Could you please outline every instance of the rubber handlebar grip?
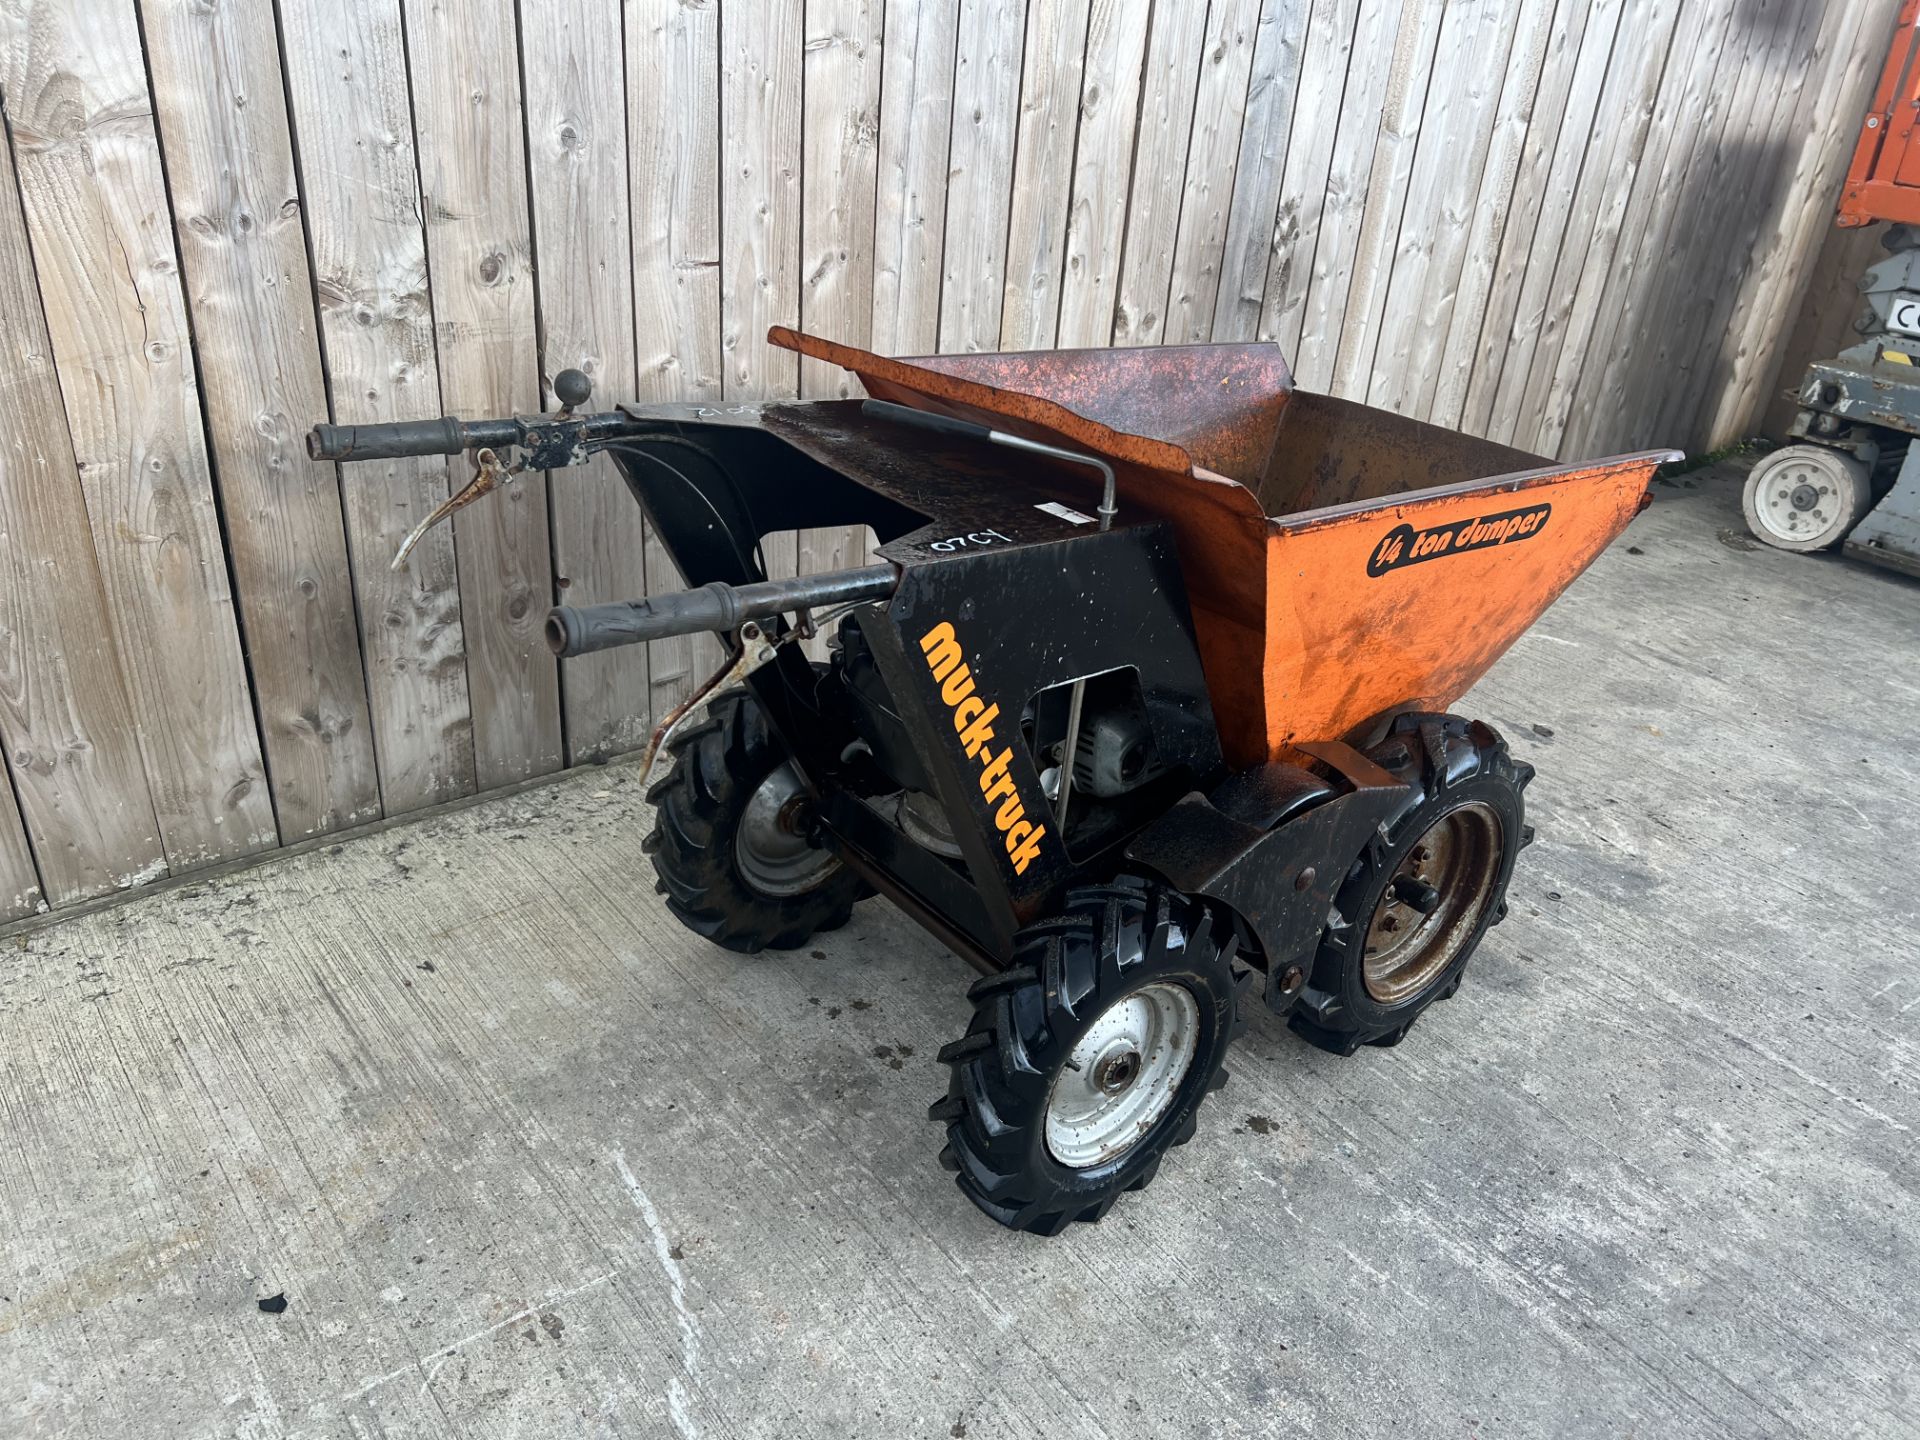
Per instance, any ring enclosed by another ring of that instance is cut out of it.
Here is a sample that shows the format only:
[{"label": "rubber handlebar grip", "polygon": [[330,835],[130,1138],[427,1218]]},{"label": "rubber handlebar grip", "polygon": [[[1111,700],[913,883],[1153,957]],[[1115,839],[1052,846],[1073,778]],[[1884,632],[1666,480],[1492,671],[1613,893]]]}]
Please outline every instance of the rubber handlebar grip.
[{"label": "rubber handlebar grip", "polygon": [[819,607],[881,599],[893,593],[899,575],[892,564],[884,563],[845,571],[818,573],[736,586],[716,581],[693,590],[583,607],[558,606],[550,611],[545,626],[546,643],[556,655],[567,658],[620,646],[688,634],[732,632],[745,621]]},{"label": "rubber handlebar grip", "polygon": [[316,424],[307,436],[307,451],[311,460],[347,461],[458,454],[468,446],[463,424],[453,416],[444,416],[436,419],[351,426]]},{"label": "rubber handlebar grip", "polygon": [[583,607],[557,606],[550,611],[545,626],[546,643],[555,655],[568,658],[625,645],[695,633],[724,632],[739,624],[742,618],[732,587],[717,583],[691,592]]}]

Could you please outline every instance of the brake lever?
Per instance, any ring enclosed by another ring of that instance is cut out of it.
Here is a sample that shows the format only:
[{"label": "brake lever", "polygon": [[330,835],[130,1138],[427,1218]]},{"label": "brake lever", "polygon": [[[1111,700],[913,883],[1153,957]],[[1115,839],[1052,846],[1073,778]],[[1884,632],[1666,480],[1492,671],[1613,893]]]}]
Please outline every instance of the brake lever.
[{"label": "brake lever", "polygon": [[433,527],[459,510],[491,493],[504,481],[511,481],[520,471],[520,467],[505,467],[492,447],[482,447],[473,453],[477,469],[474,478],[463,488],[438,506],[406,536],[390,565],[390,572],[402,570],[410,553]]},{"label": "brake lever", "polygon": [[739,651],[728,656],[721,668],[669,713],[653,731],[642,760],[639,782],[644,789],[656,762],[673,734],[684,721],[719,693],[745,680],[748,675],[775,660],[780,646],[795,637],[793,632],[777,637],[770,635],[759,623],[749,620],[739,627]]}]

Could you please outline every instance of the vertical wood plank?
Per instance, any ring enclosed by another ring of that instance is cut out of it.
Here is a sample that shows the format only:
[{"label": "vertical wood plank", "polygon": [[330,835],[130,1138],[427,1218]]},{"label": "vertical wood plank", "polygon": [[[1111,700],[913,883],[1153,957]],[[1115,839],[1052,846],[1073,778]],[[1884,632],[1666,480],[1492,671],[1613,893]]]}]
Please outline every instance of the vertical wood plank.
[{"label": "vertical wood plank", "polygon": [[177,871],[271,847],[277,836],[222,549],[168,203],[132,0],[37,2],[0,13],[0,86],[7,98],[28,229],[115,647],[124,668],[138,743],[169,867]]},{"label": "vertical wood plank", "polygon": [[[285,64],[334,421],[357,424],[438,417],[445,412],[441,399],[399,0],[281,0]],[[473,738],[453,528],[439,525],[418,544],[401,572],[389,567],[405,536],[448,495],[450,463],[439,457],[353,463],[338,467],[358,610],[383,808],[391,815],[471,793],[475,784]]]},{"label": "vertical wood plank", "polygon": [[[1691,282],[1678,264],[1675,228],[1699,225],[1697,206],[1681,197],[1696,194],[1724,130],[1730,94],[1742,76],[1731,8],[1683,17],[1683,31],[1654,112],[1650,141],[1587,350],[1580,405],[1585,414],[1622,416],[1628,389],[1661,388],[1654,367],[1648,363],[1655,343],[1677,317],[1655,313],[1683,297]],[[1728,206],[1737,206],[1740,197],[1726,196]],[[1572,440],[1575,454],[1583,440]]]},{"label": "vertical wood plank", "polygon": [[[1277,314],[1271,281],[1283,255],[1297,255],[1300,228],[1286,209],[1289,194],[1308,198],[1315,216],[1324,195],[1324,166],[1321,183],[1288,182],[1290,171],[1314,154],[1326,155],[1333,143],[1356,0],[1264,0],[1253,48],[1251,74],[1222,249],[1221,267],[1209,335],[1215,341],[1282,338],[1267,320]],[[1310,239],[1298,266],[1304,275],[1312,256]],[[1298,325],[1282,342],[1290,361]],[[1304,143],[1294,146],[1296,113]]]},{"label": "vertical wood plank", "polygon": [[378,817],[379,792],[339,489],[334,467],[306,460],[302,436],[328,410],[272,5],[266,0],[207,6],[192,0],[146,0],[141,12],[156,115],[166,161],[214,462],[281,839],[287,842]]},{"label": "vertical wood plank", "polygon": [[[1264,301],[1256,316],[1258,338],[1277,341],[1297,367],[1306,304],[1315,276],[1323,216],[1330,198],[1330,182],[1336,143],[1347,126],[1342,104],[1362,13],[1360,0],[1315,0],[1303,50],[1293,136],[1285,148],[1276,211],[1262,258],[1268,268],[1257,282],[1264,291]],[[1238,328],[1245,320],[1236,314],[1234,337],[1252,338]],[[1370,32],[1371,43],[1382,43]]]},{"label": "vertical wood plank", "polygon": [[[110,624],[40,303],[11,150],[0,142],[0,389],[0,591],[0,732],[18,803],[49,901],[56,905],[154,878],[167,870]],[[0,903],[14,910],[36,908],[36,887],[9,821],[13,795],[0,802]]]},{"label": "vertical wood plank", "polygon": [[637,395],[645,401],[710,401],[722,399],[719,42],[718,6],[685,5],[678,0],[627,0],[626,111],[632,217]]},{"label": "vertical wood plank", "polygon": [[1026,0],[960,0],[949,158],[938,349],[944,352],[990,351],[999,348],[1013,170]]},{"label": "vertical wood plank", "polygon": [[[757,402],[798,396],[798,356],[766,343],[771,324],[798,324],[800,308],[801,165],[803,0],[764,0],[721,7],[722,221],[725,240],[721,279],[725,398]],[[790,533],[762,539],[769,578],[793,575],[796,567],[796,538]]]},{"label": "vertical wood plank", "polygon": [[[479,418],[539,410],[531,244],[519,76],[512,60],[518,45],[512,0],[407,0],[405,16],[436,331],[441,397],[450,413]],[[467,652],[477,783],[484,789],[558,769],[564,762],[557,664],[542,640],[542,625],[554,595],[546,477],[526,473],[455,517],[455,539]]]},{"label": "vertical wood plank", "polygon": [[939,347],[940,280],[946,216],[948,143],[952,120],[959,0],[889,0],[885,14],[874,249],[873,348],[887,355],[928,355]]},{"label": "vertical wood plank", "polygon": [[1552,408],[1557,386],[1564,394],[1563,371],[1577,364],[1589,332],[1645,147],[1680,8],[1678,0],[1664,0],[1637,14],[1636,35],[1647,41],[1617,55],[1599,111],[1608,140],[1591,151],[1574,203],[1531,368],[1521,392],[1515,434],[1521,446],[1552,454],[1558,445],[1558,425]]},{"label": "vertical wood plank", "polygon": [[[1511,51],[1479,187],[1471,203],[1472,220],[1460,266],[1457,290],[1440,334],[1432,337],[1436,352],[1428,370],[1431,387],[1427,399],[1409,409],[1437,424],[1458,427],[1511,223],[1530,199],[1518,191],[1523,161],[1534,153],[1536,115],[1542,132],[1558,121],[1557,103],[1564,102],[1564,88],[1556,91],[1548,68],[1554,56],[1552,77],[1570,76],[1570,66],[1557,63],[1560,56],[1572,57],[1562,16],[1584,17],[1586,6],[1548,0],[1523,0],[1522,30]],[[1541,141],[1539,154],[1551,148]]]},{"label": "vertical wood plank", "polygon": [[[1210,6],[1198,4],[1155,5],[1139,106],[1139,128],[1128,204],[1123,214],[1125,228],[1111,339],[1115,345],[1159,344],[1165,332],[1191,141],[1199,118],[1196,109]],[[1234,8],[1223,0],[1222,12]]]},{"label": "vertical wood plank", "polygon": [[1469,239],[1492,136],[1503,123],[1512,130],[1512,86],[1502,85],[1502,76],[1518,71],[1524,88],[1536,73],[1552,5],[1518,0],[1481,0],[1449,9],[1445,17],[1421,123],[1421,135],[1385,293],[1366,401],[1423,419],[1429,409]]},{"label": "vertical wood plank", "polygon": [[[1331,389],[1342,397],[1364,400],[1371,382],[1388,282],[1405,216],[1405,203],[1420,140],[1426,125],[1425,110],[1443,13],[1439,0],[1412,0],[1403,7],[1382,104],[1382,114],[1352,265],[1352,278],[1346,290]],[[1397,366],[1400,356],[1389,356],[1386,363]],[[1455,165],[1464,158],[1456,152]]]},{"label": "vertical wood plank", "polygon": [[31,851],[13,792],[10,786],[4,795],[0,795],[0,919],[13,920],[43,912],[47,907],[47,900]]},{"label": "vertical wood plank", "polygon": [[1075,143],[1081,107],[1083,68],[1089,44],[1090,0],[1029,0],[1026,19],[1013,172],[1001,182],[1011,188],[1006,234],[1006,278],[997,349],[1009,350],[1043,349],[1055,346],[1062,301],[1062,271],[1075,171]]},{"label": "vertical wood plank", "polygon": [[1175,344],[1202,343],[1212,338],[1214,307],[1219,288],[1260,17],[1259,0],[1214,0],[1209,8],[1203,59],[1193,111],[1193,118],[1162,340]]},{"label": "vertical wood plank", "polygon": [[[883,0],[805,0],[804,121],[800,318],[808,331],[866,348],[872,336],[878,135],[881,101]],[[858,394],[858,383],[839,366],[802,358],[800,372],[801,394],[807,398],[844,398]],[[802,565],[807,573],[834,565]]]},{"label": "vertical wood plank", "polygon": [[1482,324],[1475,362],[1462,405],[1464,428],[1505,442],[1513,439],[1519,395],[1529,372],[1577,181],[1580,176],[1625,0],[1596,0],[1590,5],[1561,5],[1561,15],[1573,22],[1558,43],[1558,55],[1568,62],[1562,67],[1549,62],[1551,84],[1542,86],[1553,102],[1536,108],[1515,200],[1520,202],[1506,228],[1496,282]]},{"label": "vertical wood plank", "polygon": [[[723,396],[721,326],[719,20],[716,6],[689,6],[676,0],[628,0],[626,15],[626,105],[633,257],[636,394],[641,401],[719,401]],[[652,713],[662,716],[689,693],[699,677],[717,664],[717,645],[693,636],[648,645]],[[645,566],[649,594],[683,588],[683,580],[649,525]]]},{"label": "vertical wood plank", "polygon": [[[1410,45],[1402,46],[1403,20],[1411,27],[1424,0],[1361,0],[1322,202],[1313,234],[1313,261],[1298,314],[1300,323],[1294,370],[1303,387],[1325,391],[1333,382],[1341,333],[1359,253],[1373,164],[1379,154],[1384,103],[1397,77],[1403,85],[1415,30],[1405,32]],[[1284,206],[1294,193],[1290,173]],[[1277,233],[1287,236],[1293,228],[1282,223]],[[1311,190],[1300,192],[1311,204]]]},{"label": "vertical wood plank", "polygon": [[[627,153],[624,54],[607,40],[621,25],[621,0],[547,0],[522,9],[522,49],[537,290],[541,320],[542,398],[550,403],[552,379],[563,368],[579,368],[596,383],[592,409],[604,409],[635,393],[636,379]],[[554,559],[558,591],[569,605],[593,604],[641,597],[647,587],[645,518],[609,458],[601,455],[589,465],[550,473]],[[644,747],[653,726],[648,651],[636,645],[567,660],[561,666],[568,758],[574,764]]]},{"label": "vertical wood plank", "polygon": [[1079,109],[1080,115],[1060,300],[1057,343],[1069,347],[1109,345],[1114,329],[1152,7],[1129,0],[1094,0],[1089,21]]}]

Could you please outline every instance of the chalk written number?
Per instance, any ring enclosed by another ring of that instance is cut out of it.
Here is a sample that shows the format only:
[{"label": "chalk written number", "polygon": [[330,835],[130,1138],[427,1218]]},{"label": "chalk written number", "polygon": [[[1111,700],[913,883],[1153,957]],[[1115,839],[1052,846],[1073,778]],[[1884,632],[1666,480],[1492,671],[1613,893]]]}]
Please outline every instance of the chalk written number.
[{"label": "chalk written number", "polygon": [[1011,543],[1010,538],[995,530],[985,530],[952,537],[930,544],[929,549],[937,552],[948,553],[963,549],[969,546],[980,547],[988,546],[996,542]]}]

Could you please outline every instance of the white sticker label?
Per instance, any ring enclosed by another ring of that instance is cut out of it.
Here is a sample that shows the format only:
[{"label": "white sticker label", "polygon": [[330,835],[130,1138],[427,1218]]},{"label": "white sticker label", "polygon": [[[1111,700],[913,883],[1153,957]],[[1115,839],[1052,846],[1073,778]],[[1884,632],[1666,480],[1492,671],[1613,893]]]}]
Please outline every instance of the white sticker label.
[{"label": "white sticker label", "polygon": [[1036,505],[1036,508],[1076,525],[1094,523],[1093,518],[1057,502],[1047,502]]}]

